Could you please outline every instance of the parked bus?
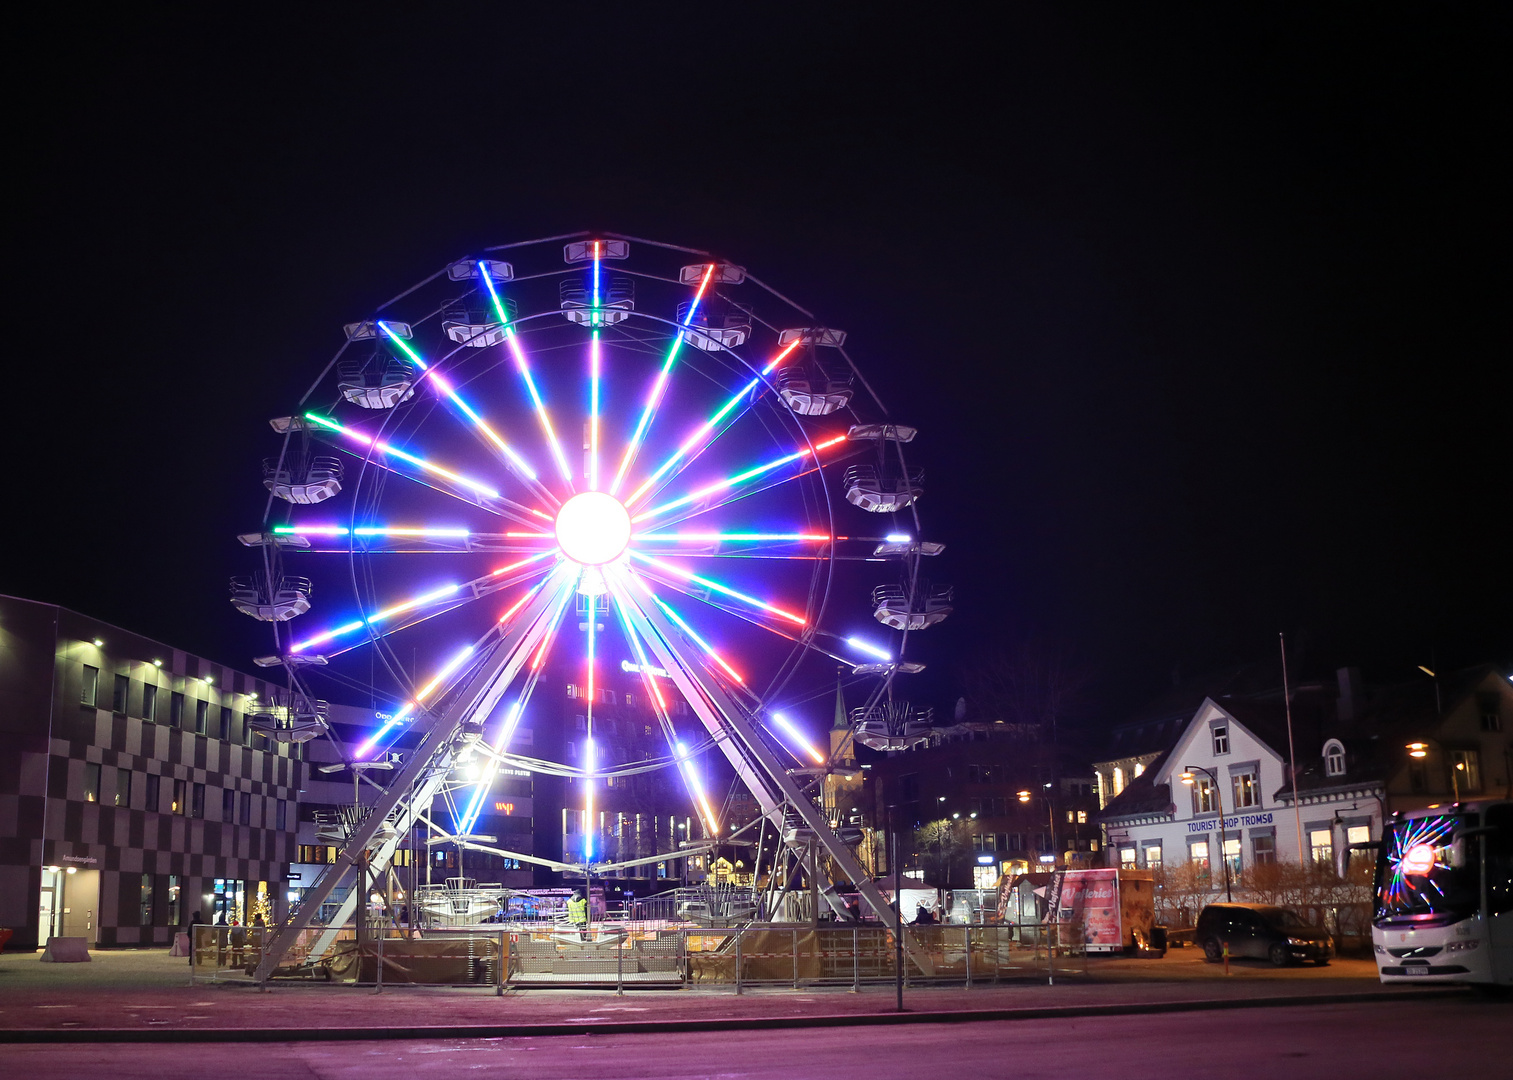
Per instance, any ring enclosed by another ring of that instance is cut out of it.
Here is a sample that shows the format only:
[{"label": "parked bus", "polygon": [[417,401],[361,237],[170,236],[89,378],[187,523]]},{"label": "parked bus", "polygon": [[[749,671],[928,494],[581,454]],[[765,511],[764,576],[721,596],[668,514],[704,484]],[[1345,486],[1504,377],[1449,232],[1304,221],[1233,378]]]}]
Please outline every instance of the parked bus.
[{"label": "parked bus", "polygon": [[1489,801],[1451,804],[1395,814],[1386,824],[1377,861],[1372,937],[1381,982],[1442,982],[1513,986],[1513,801]]}]

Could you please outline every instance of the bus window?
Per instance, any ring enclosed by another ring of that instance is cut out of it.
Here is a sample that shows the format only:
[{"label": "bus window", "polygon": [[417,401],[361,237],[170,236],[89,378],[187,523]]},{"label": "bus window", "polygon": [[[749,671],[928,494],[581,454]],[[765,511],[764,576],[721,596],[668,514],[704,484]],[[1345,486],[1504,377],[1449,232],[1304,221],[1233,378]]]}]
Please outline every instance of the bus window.
[{"label": "bus window", "polygon": [[1464,857],[1464,841],[1455,841],[1454,832],[1475,823],[1464,815],[1434,815],[1389,823],[1378,866],[1375,920],[1427,915],[1463,918],[1474,913],[1479,906],[1479,871],[1475,860]]},{"label": "bus window", "polygon": [[1488,904],[1492,914],[1505,914],[1513,910],[1513,805],[1500,805],[1488,809],[1485,823],[1493,830],[1486,835]]}]

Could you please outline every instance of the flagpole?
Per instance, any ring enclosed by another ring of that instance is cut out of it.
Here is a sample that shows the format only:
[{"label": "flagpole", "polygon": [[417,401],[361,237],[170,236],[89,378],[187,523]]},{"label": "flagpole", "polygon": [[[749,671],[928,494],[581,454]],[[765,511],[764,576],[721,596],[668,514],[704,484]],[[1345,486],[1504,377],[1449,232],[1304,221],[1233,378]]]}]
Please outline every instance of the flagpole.
[{"label": "flagpole", "polygon": [[1293,736],[1290,695],[1285,647],[1285,634],[1279,632],[1284,690],[1284,698],[1289,750],[1289,771],[1291,775],[1292,799],[1294,806],[1298,852],[1300,865],[1305,865],[1300,805],[1298,800],[1296,759]]}]

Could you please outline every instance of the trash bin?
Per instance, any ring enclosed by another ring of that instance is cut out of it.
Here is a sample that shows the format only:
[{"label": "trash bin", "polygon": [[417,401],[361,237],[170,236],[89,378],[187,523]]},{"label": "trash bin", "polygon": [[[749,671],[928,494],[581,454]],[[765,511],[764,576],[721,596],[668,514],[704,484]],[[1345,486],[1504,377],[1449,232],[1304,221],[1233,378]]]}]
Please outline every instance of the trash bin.
[{"label": "trash bin", "polygon": [[1164,953],[1167,948],[1167,927],[1157,925],[1152,928],[1150,945],[1152,950]]}]

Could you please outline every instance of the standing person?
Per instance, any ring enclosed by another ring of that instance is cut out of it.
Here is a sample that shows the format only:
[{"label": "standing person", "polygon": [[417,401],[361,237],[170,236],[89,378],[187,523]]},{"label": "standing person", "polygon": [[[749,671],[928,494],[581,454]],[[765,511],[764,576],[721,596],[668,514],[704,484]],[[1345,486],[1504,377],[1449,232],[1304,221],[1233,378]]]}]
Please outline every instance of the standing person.
[{"label": "standing person", "polygon": [[188,936],[188,942],[189,962],[192,968],[194,962],[194,955],[196,926],[204,920],[201,910],[195,910],[189,917],[187,930]]},{"label": "standing person", "polygon": [[575,889],[567,905],[569,922],[578,927],[580,939],[588,941],[589,905],[585,889],[581,888]]}]

